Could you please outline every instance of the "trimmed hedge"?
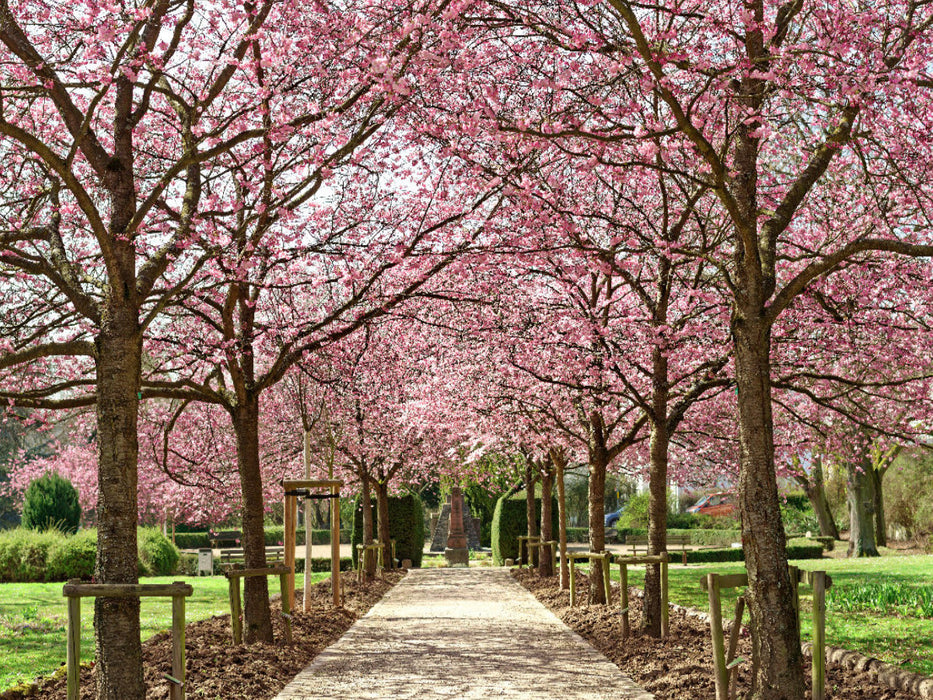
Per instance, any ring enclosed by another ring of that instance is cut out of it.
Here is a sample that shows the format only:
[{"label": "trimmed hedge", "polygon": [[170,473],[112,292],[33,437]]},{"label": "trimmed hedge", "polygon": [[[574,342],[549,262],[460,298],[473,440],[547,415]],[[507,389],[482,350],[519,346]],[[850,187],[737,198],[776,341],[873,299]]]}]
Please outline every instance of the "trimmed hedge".
[{"label": "trimmed hedge", "polygon": [[[702,545],[717,545],[728,546],[735,542],[741,542],[741,530],[678,529],[670,528],[667,532],[668,537],[686,535],[690,537],[691,544]],[[620,541],[625,541],[624,538],[631,536],[647,536],[647,529],[639,528],[618,528],[619,537]]]},{"label": "trimmed hedge", "polygon": [[[175,532],[175,544],[180,549],[197,549],[210,547],[210,534],[206,532]],[[284,526],[265,526],[265,545],[270,546],[276,546],[284,541]],[[330,540],[330,530],[314,529],[312,533],[312,545],[328,544]],[[340,542],[347,545],[350,541],[351,533],[350,529],[341,529],[340,534]],[[305,532],[304,528],[297,528],[296,533],[297,545],[305,545]]]},{"label": "trimmed hedge", "polygon": [[[0,582],[26,582],[65,581],[71,578],[89,579],[93,576],[96,557],[97,531],[93,529],[83,530],[72,536],[56,531],[40,532],[20,528],[0,532]],[[176,548],[155,528],[142,528],[138,531],[139,553],[138,565],[140,573],[167,574],[173,573],[177,565],[179,554]]]},{"label": "trimmed hedge", "polygon": [[[409,494],[404,496],[389,496],[388,504],[389,536],[396,541],[396,556],[397,560],[411,559],[413,569],[421,567],[425,539],[424,516],[423,504],[418,496]],[[354,519],[350,542],[352,546],[352,560],[355,567],[357,559],[356,545],[362,543],[363,519],[361,499],[357,497],[354,506]],[[372,498],[373,514],[374,540],[377,539],[377,531],[376,499]]]},{"label": "trimmed hedge", "polygon": [[[177,574],[191,576],[198,576],[198,555],[191,553],[181,553],[177,569]],[[313,572],[330,572],[330,558],[314,557],[312,561],[311,568]],[[348,557],[341,557],[340,562],[340,571],[349,571],[353,569],[353,561]],[[213,561],[213,575],[223,575],[220,559],[216,557]],[[296,573],[304,573],[304,559],[301,557],[296,559],[295,564]]]},{"label": "trimmed hedge", "polygon": [[[725,562],[744,561],[744,551],[740,548],[708,549],[687,551],[687,563]],[[789,540],[787,547],[787,556],[789,560],[804,559],[818,559],[823,557],[823,547],[819,544],[803,538]]]},{"label": "trimmed hedge", "polygon": [[[503,495],[497,502],[493,517],[491,533],[491,543],[493,560],[495,565],[503,565],[506,559],[516,559],[518,555],[518,544],[517,537],[527,533],[527,514],[526,498],[523,491],[506,499]],[[552,498],[552,530],[556,538],[558,531],[558,518],[556,498]],[[540,522],[541,510],[541,497],[535,497],[535,517]],[[581,531],[587,532],[587,528],[574,528]],[[568,541],[570,538],[570,529],[568,529]]]}]

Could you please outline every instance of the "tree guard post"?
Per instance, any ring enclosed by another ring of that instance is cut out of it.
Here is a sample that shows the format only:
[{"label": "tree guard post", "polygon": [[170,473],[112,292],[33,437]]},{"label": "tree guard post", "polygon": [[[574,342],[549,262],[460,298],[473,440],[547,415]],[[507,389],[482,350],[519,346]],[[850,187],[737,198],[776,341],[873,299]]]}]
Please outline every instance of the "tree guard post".
[{"label": "tree guard post", "polygon": [[[241,604],[239,579],[256,576],[279,576],[282,596],[281,602],[282,614],[284,619],[286,642],[291,643],[292,639],[291,618],[291,610],[286,593],[289,586],[288,572],[294,570],[284,566],[250,569],[239,568],[236,566],[224,573],[229,583],[229,592],[231,607],[231,622],[233,641],[234,645],[242,644],[242,624],[240,620],[240,614]],[[294,590],[293,579],[291,589]]]},{"label": "tree guard post", "polygon": [[193,587],[183,582],[175,582],[171,584],[83,584],[79,579],[70,579],[63,588],[63,596],[68,597],[67,642],[66,660],[67,672],[67,700],[80,700],[80,597],[134,598],[145,597],[172,597],[172,675],[164,674],[170,685],[170,700],[185,700],[185,598],[193,594]]},{"label": "tree guard post", "polygon": [[[344,481],[336,480],[282,480],[284,492],[284,524],[285,566],[291,570],[287,577],[288,609],[295,610],[295,554],[298,505],[297,501],[299,497],[308,500],[330,500],[331,552],[331,583],[334,607],[341,607],[340,570],[340,517],[339,513],[340,491]],[[311,549],[306,539],[305,574],[306,578],[311,572],[311,560],[309,556]],[[307,611],[310,601],[305,597],[304,607]],[[312,538],[312,532],[306,531],[306,538]],[[323,490],[325,493],[311,493],[315,490]]]}]

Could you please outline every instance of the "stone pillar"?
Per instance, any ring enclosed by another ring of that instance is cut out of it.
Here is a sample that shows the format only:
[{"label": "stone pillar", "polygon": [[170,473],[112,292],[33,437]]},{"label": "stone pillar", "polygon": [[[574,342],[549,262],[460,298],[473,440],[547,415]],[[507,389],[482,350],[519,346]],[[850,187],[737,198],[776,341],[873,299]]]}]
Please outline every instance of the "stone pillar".
[{"label": "stone pillar", "polygon": [[450,519],[447,544],[444,554],[449,566],[469,566],[469,554],[464,526],[464,501],[462,493],[459,487],[454,487],[451,492],[450,501]]}]

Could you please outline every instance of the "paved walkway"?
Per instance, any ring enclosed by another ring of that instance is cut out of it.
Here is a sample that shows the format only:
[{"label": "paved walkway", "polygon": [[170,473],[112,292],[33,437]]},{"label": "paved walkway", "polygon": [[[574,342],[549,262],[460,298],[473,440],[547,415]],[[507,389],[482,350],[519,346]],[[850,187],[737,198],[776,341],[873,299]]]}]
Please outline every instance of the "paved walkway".
[{"label": "paved walkway", "polygon": [[617,667],[566,626],[514,580],[505,568],[414,569],[334,644],[324,651],[279,694],[276,700],[323,698],[530,698],[650,700],[653,696],[633,684]]}]

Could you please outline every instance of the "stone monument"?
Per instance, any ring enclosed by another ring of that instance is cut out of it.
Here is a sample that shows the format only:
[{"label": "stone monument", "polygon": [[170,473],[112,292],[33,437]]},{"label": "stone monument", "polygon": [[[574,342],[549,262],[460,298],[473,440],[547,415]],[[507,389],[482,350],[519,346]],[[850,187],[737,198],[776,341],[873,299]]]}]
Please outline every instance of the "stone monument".
[{"label": "stone monument", "polygon": [[447,541],[447,547],[443,553],[449,566],[469,566],[469,553],[463,519],[464,501],[460,487],[453,487],[451,492],[450,509],[450,523]]}]

